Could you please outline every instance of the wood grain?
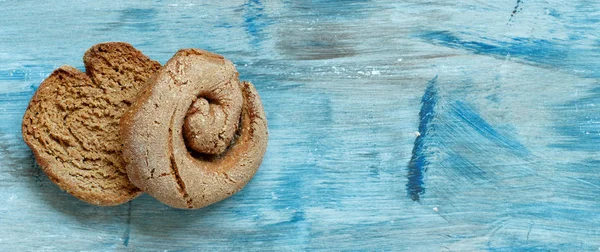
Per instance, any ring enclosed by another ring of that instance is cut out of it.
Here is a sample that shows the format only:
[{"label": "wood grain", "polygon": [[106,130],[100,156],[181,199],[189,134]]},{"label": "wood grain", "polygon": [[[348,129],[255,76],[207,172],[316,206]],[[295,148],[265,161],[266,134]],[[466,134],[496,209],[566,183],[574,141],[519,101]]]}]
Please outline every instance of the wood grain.
[{"label": "wood grain", "polygon": [[[250,0],[221,3],[172,1],[114,3],[106,1],[0,1],[0,110],[0,249],[17,251],[114,250],[318,250],[512,251],[516,250],[591,251],[600,249],[600,172],[600,48],[599,27],[600,1],[369,1],[349,0],[327,1],[268,1]],[[54,186],[35,164],[31,153],[20,137],[21,118],[31,96],[42,80],[60,65],[73,65],[82,70],[81,55],[91,46],[102,41],[126,41],[163,64],[180,48],[198,47],[221,54],[236,64],[242,78],[255,84],[263,100],[269,124],[270,141],[262,167],[244,190],[221,203],[196,211],[174,210],[145,195],[120,207],[93,207],[72,197]]]}]

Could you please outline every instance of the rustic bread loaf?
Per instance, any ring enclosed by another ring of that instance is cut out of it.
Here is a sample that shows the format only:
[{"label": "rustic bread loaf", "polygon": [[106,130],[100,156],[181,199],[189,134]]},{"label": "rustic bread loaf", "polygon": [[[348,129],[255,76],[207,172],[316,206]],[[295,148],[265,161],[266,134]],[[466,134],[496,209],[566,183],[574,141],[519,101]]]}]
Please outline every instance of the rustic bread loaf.
[{"label": "rustic bread loaf", "polygon": [[139,195],[141,191],[128,180],[123,159],[121,154],[122,144],[119,128],[119,122],[124,111],[132,104],[148,78],[160,68],[160,64],[150,59],[128,43],[113,42],[95,45],[86,52],[83,58],[86,70],[84,73],[72,67],[64,66],[55,70],[39,87],[31,100],[23,119],[22,130],[23,139],[32,150],[38,163],[51,180],[64,190],[76,197],[92,204],[106,206],[124,203]]},{"label": "rustic bread loaf", "polygon": [[164,203],[177,208],[200,208],[229,197],[244,187],[256,172],[262,161],[267,145],[268,138],[266,117],[258,94],[252,83],[239,81],[237,72],[231,62],[216,54],[196,49],[183,49],[178,52],[149,81],[148,85],[137,100],[121,119],[121,135],[123,139],[123,155],[127,165],[127,172],[130,179],[135,185]]}]

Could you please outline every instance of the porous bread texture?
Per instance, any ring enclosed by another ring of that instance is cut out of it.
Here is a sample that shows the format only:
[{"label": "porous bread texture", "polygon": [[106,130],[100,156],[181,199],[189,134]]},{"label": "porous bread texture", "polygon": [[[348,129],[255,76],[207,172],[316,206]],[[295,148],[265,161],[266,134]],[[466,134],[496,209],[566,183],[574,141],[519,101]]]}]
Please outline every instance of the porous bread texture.
[{"label": "porous bread texture", "polygon": [[137,196],[142,192],[128,180],[124,161],[121,154],[122,143],[119,131],[119,122],[126,109],[133,103],[146,82],[160,67],[160,63],[153,61],[129,44],[120,42],[96,44],[86,52],[83,58],[86,70],[84,73],[70,66],[64,66],[57,69],[40,85],[30,102],[23,118],[22,135],[24,140],[32,150],[39,165],[52,181],[62,189],[82,200],[95,205],[108,206],[123,204]]}]

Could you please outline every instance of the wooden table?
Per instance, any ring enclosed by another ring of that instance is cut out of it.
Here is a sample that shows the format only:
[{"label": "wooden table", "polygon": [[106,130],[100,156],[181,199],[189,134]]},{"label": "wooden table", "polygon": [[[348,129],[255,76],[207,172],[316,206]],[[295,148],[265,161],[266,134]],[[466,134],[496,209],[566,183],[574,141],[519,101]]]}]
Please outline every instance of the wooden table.
[{"label": "wooden table", "polygon": [[[133,250],[342,250],[477,251],[550,250],[597,251],[600,243],[600,1],[417,1],[228,1],[220,4],[192,1],[5,1],[0,1],[0,207],[0,251]],[[245,189],[229,199],[197,211],[174,210],[145,195],[119,207],[97,207],[86,204],[59,190],[40,170],[20,135],[21,118],[32,95],[44,77],[63,64],[83,69],[82,55],[90,46],[103,41],[127,41],[163,64],[180,48],[197,47],[222,54],[237,64],[241,79],[253,81],[262,97],[269,123],[270,142],[262,167]]]}]

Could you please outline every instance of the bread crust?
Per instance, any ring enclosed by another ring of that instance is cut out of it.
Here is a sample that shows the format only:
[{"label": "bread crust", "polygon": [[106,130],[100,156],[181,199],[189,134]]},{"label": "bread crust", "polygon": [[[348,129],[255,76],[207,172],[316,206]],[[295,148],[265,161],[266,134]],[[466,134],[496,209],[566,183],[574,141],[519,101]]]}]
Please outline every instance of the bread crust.
[{"label": "bread crust", "polygon": [[[123,138],[123,156],[127,164],[127,172],[131,181],[142,190],[166,204],[176,208],[195,209],[209,205],[229,197],[243,188],[254,175],[260,166],[267,146],[268,136],[266,118],[259,95],[251,82],[239,82],[237,72],[231,62],[216,54],[196,49],[184,49],[177,52],[159,71],[151,80],[136,102],[130,108],[121,119],[121,134]],[[204,128],[210,131],[217,125],[219,130],[211,133],[217,136],[205,136],[194,131]],[[215,139],[226,139],[227,145],[224,151]],[[193,141],[207,141],[210,145],[198,142],[192,145]],[[231,139],[227,140],[230,129],[233,133]],[[199,116],[198,120],[190,120],[191,116]],[[207,148],[214,145],[214,149],[203,151]],[[203,119],[211,123],[204,124]]]}]

